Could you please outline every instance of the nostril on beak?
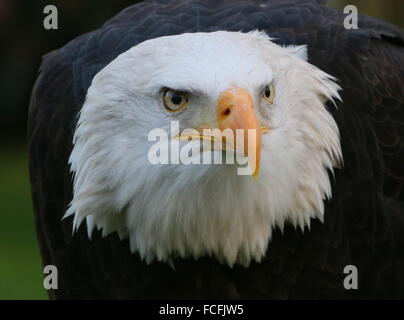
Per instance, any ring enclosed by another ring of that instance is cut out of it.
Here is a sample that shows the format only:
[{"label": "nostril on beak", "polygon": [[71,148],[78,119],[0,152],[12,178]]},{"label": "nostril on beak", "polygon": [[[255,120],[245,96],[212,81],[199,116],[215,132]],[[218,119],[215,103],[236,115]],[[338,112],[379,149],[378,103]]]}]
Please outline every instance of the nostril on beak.
[{"label": "nostril on beak", "polygon": [[229,107],[228,107],[222,112],[222,116],[225,118],[226,118],[230,115],[231,111]]}]

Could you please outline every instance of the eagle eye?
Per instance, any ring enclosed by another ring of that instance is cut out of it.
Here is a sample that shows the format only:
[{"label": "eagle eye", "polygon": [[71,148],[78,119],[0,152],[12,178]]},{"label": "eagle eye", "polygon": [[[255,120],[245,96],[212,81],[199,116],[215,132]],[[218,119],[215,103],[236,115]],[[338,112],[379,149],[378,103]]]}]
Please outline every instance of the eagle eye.
[{"label": "eagle eye", "polygon": [[186,94],[186,93],[179,91],[167,88],[166,87],[163,91],[163,102],[166,109],[171,112],[176,112],[181,110],[186,106],[188,105],[188,98]]},{"label": "eagle eye", "polygon": [[275,93],[275,89],[273,85],[274,84],[269,84],[264,87],[263,93],[263,97],[266,102],[270,104],[273,104]]}]

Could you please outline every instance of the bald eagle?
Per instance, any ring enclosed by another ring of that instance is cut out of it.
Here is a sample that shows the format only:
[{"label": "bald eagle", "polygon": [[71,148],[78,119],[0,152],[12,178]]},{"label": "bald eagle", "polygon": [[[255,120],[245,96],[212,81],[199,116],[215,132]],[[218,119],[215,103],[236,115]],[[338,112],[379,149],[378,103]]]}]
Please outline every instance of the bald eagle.
[{"label": "bald eagle", "polygon": [[[315,0],[204,1],[198,0],[173,2],[159,0],[144,2],[128,7],[97,30],[74,39],[62,48],[45,55],[32,93],[28,121],[29,159],[33,200],[39,241],[44,264],[57,266],[59,289],[49,291],[50,298],[269,298],[404,298],[404,32],[390,24],[360,15],[358,29],[344,29],[344,15]],[[193,156],[222,156],[227,159],[238,154],[246,162],[251,174],[239,175],[237,163],[183,163],[174,157],[190,144]],[[157,142],[149,137],[155,128],[167,133],[170,150],[162,148],[154,155],[168,154],[172,161],[153,163],[149,154]],[[252,130],[251,139],[243,138],[241,146],[205,134],[205,129],[223,131]],[[348,290],[344,284],[345,266],[355,266],[360,280],[356,290]],[[217,140],[221,142],[206,149],[200,147]],[[177,134],[173,134],[172,123],[178,123]],[[183,133],[192,128],[192,134]]]}]

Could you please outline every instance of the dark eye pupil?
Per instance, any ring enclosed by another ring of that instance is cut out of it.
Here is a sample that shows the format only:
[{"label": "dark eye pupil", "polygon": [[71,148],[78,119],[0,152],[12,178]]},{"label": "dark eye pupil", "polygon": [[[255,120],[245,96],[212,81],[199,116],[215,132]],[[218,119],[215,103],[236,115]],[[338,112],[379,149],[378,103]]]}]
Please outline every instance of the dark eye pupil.
[{"label": "dark eye pupil", "polygon": [[171,100],[173,104],[178,105],[182,102],[182,95],[181,95],[177,93],[173,93],[172,98],[171,96]]},{"label": "dark eye pupil", "polygon": [[269,86],[266,86],[264,92],[265,95],[268,99],[270,96],[271,92]]}]

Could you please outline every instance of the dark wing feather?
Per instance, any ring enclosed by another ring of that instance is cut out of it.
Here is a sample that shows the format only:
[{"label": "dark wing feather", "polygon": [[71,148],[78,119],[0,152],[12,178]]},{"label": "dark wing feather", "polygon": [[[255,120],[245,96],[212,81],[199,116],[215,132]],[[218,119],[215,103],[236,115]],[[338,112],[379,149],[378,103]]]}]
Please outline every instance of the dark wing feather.
[{"label": "dark wing feather", "polygon": [[[96,31],[83,35],[44,57],[40,75],[33,90],[28,121],[29,150],[32,191],[39,239],[44,263],[56,265],[59,271],[59,289],[48,292],[52,298],[314,298],[337,298],[404,297],[404,97],[402,82],[404,73],[404,35],[402,31],[384,22],[360,15],[358,30],[344,30],[343,15],[323,5],[323,1],[283,0],[261,1],[218,1],[208,0],[175,2],[159,0],[144,2],[127,8]],[[263,29],[280,44],[308,44],[309,61],[338,78],[344,90],[337,110],[329,106],[340,128],[345,166],[336,172],[332,201],[326,204],[325,222],[312,221],[311,231],[303,233],[287,225],[283,233],[276,230],[263,263],[254,263],[247,269],[240,267],[228,268],[207,257],[199,260],[175,260],[175,272],[166,264],[154,263],[147,267],[136,254],[131,255],[127,241],[120,241],[115,233],[104,238],[97,232],[90,241],[83,226],[73,237],[71,219],[60,221],[72,196],[71,178],[67,162],[72,146],[72,137],[78,114],[93,76],[119,54],[142,41],[159,36],[188,32],[221,30],[248,31],[254,29]],[[357,265],[359,272],[359,291],[346,291],[343,286],[343,267],[350,264]]]}]

